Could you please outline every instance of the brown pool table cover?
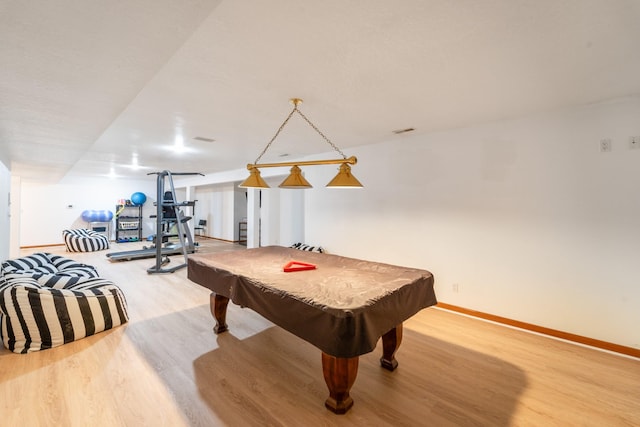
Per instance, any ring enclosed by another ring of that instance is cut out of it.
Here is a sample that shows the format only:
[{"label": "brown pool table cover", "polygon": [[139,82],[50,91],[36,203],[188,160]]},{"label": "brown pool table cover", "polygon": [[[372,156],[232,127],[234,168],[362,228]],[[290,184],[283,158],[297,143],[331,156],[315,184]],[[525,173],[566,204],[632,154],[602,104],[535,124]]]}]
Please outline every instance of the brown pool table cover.
[{"label": "brown pool table cover", "polygon": [[[337,357],[355,357],[372,351],[381,336],[422,309],[438,303],[433,289],[434,279],[429,271],[325,254],[274,246],[246,250],[211,254],[191,254],[188,261],[188,278],[217,294],[227,297],[237,305],[250,308],[277,325],[314,345],[327,354]],[[316,265],[317,269],[294,272],[283,272],[283,266],[292,260]]]}]

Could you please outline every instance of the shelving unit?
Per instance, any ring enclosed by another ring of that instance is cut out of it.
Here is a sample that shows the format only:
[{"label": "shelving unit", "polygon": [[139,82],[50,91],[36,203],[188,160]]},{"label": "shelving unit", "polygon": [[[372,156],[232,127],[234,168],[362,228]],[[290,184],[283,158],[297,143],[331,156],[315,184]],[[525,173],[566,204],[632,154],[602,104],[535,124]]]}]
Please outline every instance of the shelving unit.
[{"label": "shelving unit", "polygon": [[238,243],[241,245],[247,245],[247,222],[245,221],[240,221],[238,227]]},{"label": "shelving unit", "polygon": [[116,212],[119,212],[116,217],[115,241],[119,243],[142,241],[142,205],[129,205],[116,205]]}]

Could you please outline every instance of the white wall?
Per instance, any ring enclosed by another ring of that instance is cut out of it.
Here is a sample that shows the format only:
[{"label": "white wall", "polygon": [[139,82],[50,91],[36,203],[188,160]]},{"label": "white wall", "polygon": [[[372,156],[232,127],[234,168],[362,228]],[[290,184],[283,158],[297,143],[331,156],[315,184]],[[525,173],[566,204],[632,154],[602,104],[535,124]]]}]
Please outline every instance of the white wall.
[{"label": "white wall", "polygon": [[20,217],[20,246],[37,246],[63,243],[62,230],[69,228],[76,228],[87,227],[87,223],[82,220],[81,215],[84,210],[109,210],[115,213],[115,208],[119,199],[129,199],[134,192],[139,191],[145,193],[147,200],[143,207],[143,237],[155,233],[155,220],[148,217],[157,211],[153,205],[156,200],[156,182],[152,180],[130,181],[102,179],[86,180],[80,184],[55,184],[47,185],[22,182]]},{"label": "white wall", "polygon": [[290,246],[295,243],[300,242],[305,242],[304,215],[304,205],[305,195],[309,190],[299,190],[283,189],[280,199],[280,223],[279,227],[280,231],[279,240],[279,244],[283,246]]},{"label": "white wall", "polygon": [[202,219],[207,220],[206,236],[229,241],[237,240],[235,237],[236,222],[235,217],[235,199],[237,196],[233,183],[223,183],[221,184],[209,185],[193,187],[194,191],[193,197],[197,200],[195,208],[195,221]]},{"label": "white wall", "polygon": [[261,190],[260,222],[261,226],[260,246],[278,245],[289,246],[297,242],[304,242],[304,194],[312,189],[304,190],[283,189],[277,188],[288,175],[281,175],[264,178],[270,188]]},{"label": "white wall", "polygon": [[[550,114],[432,134],[396,137],[384,143],[350,150],[359,160],[352,173],[367,187],[361,190],[331,190],[309,191],[306,195],[306,240],[326,247],[331,253],[427,269],[434,273],[438,299],[447,303],[640,349],[640,201],[640,150],[628,150],[629,135],[640,135],[640,98],[634,97]],[[307,179],[315,186],[328,182],[336,171],[331,168],[307,168]],[[614,146],[612,152],[599,152],[599,140],[610,137]]]},{"label": "white wall", "polygon": [[[262,191],[262,197],[259,191],[255,195],[261,199],[259,215],[256,219],[256,228],[259,220],[262,224],[261,229],[260,246],[273,245],[289,246],[293,243],[304,240],[304,192],[293,190],[284,190],[277,188],[285,176],[279,175],[274,177],[267,177],[266,180],[272,188]],[[195,219],[207,219],[207,236],[225,240],[238,241],[238,222],[248,219],[247,204],[248,197],[245,190],[237,187],[238,182],[227,182],[218,184],[198,185],[192,187],[196,201]]]},{"label": "white wall", "polygon": [[239,241],[239,231],[238,224],[242,221],[246,221],[248,215],[247,210],[248,202],[248,198],[246,189],[242,188],[238,188],[236,184],[234,191],[234,241]]},{"label": "white wall", "polygon": [[0,237],[0,261],[10,258],[10,212],[11,214],[10,205],[11,174],[8,169],[2,161],[0,161]]},{"label": "white wall", "polygon": [[280,177],[265,178],[265,181],[272,188],[261,191],[260,202],[260,246],[280,245],[280,213],[281,195],[284,190],[277,188],[284,178]]},{"label": "white wall", "polygon": [[10,244],[9,258],[15,258],[19,257],[20,251],[20,230],[21,218],[20,214],[21,200],[21,178],[13,175],[11,176],[10,215],[10,231],[9,246]]}]

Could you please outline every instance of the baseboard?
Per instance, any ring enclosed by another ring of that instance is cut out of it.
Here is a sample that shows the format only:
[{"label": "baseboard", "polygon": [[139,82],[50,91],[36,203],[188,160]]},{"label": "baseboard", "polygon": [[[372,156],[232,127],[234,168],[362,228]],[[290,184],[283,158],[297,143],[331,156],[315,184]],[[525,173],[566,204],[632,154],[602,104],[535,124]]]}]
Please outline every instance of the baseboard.
[{"label": "baseboard", "polygon": [[55,244],[46,244],[27,246],[20,246],[20,249],[29,249],[40,248],[51,247],[64,246],[64,243],[59,243]]},{"label": "baseboard", "polygon": [[202,238],[210,240],[214,240],[229,243],[237,243],[237,241],[219,238],[209,236],[205,235],[199,235],[194,237]]},{"label": "baseboard", "polygon": [[640,358],[640,349],[633,348],[591,338],[540,326],[494,315],[440,302],[437,307],[451,311],[514,327],[534,332],[593,347],[638,358]]}]

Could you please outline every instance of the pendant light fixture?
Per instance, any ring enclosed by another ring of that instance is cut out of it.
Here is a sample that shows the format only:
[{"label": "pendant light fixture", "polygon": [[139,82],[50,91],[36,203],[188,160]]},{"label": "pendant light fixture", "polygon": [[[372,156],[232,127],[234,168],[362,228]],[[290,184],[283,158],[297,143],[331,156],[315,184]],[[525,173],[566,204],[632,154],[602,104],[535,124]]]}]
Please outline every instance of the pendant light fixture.
[{"label": "pendant light fixture", "polygon": [[[312,188],[312,186],[302,175],[300,166],[311,166],[335,164],[340,164],[339,173],[326,186],[330,188],[363,188],[362,184],[351,174],[351,165],[357,164],[357,159],[353,156],[347,158],[342,151],[325,136],[297,107],[303,100],[298,98],[293,98],[291,101],[294,107],[279,128],[276,133],[263,150],[254,163],[246,165],[251,175],[238,186],[242,188],[269,188],[268,184],[261,178],[259,168],[278,167],[284,167],[291,166],[290,174],[279,186],[280,188],[293,189],[301,189]],[[339,159],[292,162],[268,163],[259,163],[260,160],[280,133],[294,113],[298,113],[330,146],[343,157]]]},{"label": "pendant light fixture", "polygon": [[313,186],[301,175],[301,169],[295,164],[290,170],[290,174],[279,186],[280,188],[297,189],[307,188],[311,188]]}]

